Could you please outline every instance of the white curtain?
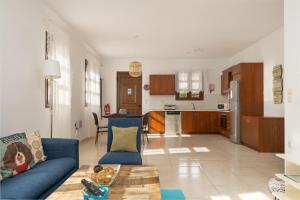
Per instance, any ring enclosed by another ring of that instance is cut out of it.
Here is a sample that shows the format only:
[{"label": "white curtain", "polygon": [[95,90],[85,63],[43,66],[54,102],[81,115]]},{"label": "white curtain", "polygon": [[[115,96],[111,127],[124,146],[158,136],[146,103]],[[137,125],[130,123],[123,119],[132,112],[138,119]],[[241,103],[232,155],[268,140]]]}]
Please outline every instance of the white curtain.
[{"label": "white curtain", "polygon": [[195,92],[200,93],[198,92],[203,91],[203,76],[202,72],[193,72],[191,75],[191,91],[193,92]]},{"label": "white curtain", "polygon": [[71,135],[71,107],[70,109],[71,99],[70,64],[69,40],[68,35],[64,32],[57,28],[53,27],[49,31],[48,29],[50,40],[50,46],[48,59],[58,60],[60,64],[61,77],[54,80],[54,87],[53,92],[54,96],[53,105],[53,137],[64,138],[69,138]]},{"label": "white curtain", "polygon": [[87,90],[87,97],[86,95],[87,106],[85,110],[85,114],[86,130],[89,134],[89,136],[95,136],[96,127],[95,127],[93,118],[92,113],[93,112],[97,113],[99,121],[101,124],[100,120],[101,116],[100,115],[100,72],[97,63],[93,62],[93,59],[88,59],[87,76],[86,88]]},{"label": "white curtain", "polygon": [[177,91],[180,92],[188,92],[190,88],[189,81],[189,73],[185,72],[178,72],[177,77]]}]

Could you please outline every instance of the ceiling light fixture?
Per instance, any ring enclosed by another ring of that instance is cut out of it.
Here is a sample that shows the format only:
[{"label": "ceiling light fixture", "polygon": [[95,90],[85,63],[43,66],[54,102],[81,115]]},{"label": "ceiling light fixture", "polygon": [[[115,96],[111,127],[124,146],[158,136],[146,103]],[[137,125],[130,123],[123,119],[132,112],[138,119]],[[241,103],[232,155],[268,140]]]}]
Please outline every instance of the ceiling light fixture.
[{"label": "ceiling light fixture", "polygon": [[130,63],[129,66],[129,75],[133,77],[138,77],[142,75],[142,63],[137,61],[134,61]]}]

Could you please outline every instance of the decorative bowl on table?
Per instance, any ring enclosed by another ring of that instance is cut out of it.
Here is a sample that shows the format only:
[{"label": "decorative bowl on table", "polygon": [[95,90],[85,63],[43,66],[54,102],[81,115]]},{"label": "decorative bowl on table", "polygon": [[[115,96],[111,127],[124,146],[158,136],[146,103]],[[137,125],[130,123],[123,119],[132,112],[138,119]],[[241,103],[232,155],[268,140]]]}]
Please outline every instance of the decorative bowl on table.
[{"label": "decorative bowl on table", "polygon": [[120,170],[121,165],[102,165],[100,166],[98,165],[94,167],[94,173],[91,174],[91,179],[96,185],[107,186],[111,186],[117,177]]}]

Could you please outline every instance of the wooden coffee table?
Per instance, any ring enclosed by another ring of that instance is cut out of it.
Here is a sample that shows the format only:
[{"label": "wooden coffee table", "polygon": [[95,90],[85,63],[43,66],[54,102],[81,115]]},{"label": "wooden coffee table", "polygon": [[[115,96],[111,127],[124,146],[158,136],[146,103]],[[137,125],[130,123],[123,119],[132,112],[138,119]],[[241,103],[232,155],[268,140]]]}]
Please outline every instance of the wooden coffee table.
[{"label": "wooden coffee table", "polygon": [[[113,184],[109,188],[109,195],[108,199],[113,200],[128,200],[132,199],[139,200],[160,200],[161,198],[159,179],[159,174],[157,168],[154,166],[121,166],[118,176]],[[46,199],[51,200],[63,200],[68,199],[77,200],[83,200],[83,195],[82,191],[84,187],[81,183],[81,180],[85,178],[90,178],[89,174],[93,173],[93,166],[83,165],[70,177],[53,193]]]}]

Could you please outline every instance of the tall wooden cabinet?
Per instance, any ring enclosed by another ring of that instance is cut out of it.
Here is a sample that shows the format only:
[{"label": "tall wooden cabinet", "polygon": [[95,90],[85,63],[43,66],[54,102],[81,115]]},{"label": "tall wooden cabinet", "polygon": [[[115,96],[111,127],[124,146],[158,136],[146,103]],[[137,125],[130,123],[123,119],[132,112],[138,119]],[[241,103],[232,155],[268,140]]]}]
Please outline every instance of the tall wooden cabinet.
[{"label": "tall wooden cabinet", "polygon": [[284,141],[283,137],[284,133],[283,124],[283,118],[269,117],[264,117],[264,96],[263,69],[263,63],[241,63],[231,67],[223,71],[221,77],[221,86],[222,94],[228,94],[230,86],[230,82],[234,80],[240,80],[240,113],[241,119],[240,123],[241,143],[256,150],[264,152],[282,152],[284,147]]}]

